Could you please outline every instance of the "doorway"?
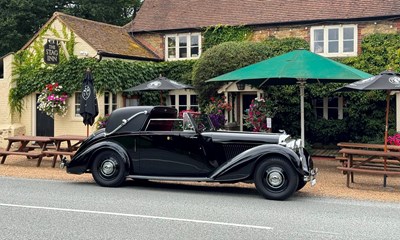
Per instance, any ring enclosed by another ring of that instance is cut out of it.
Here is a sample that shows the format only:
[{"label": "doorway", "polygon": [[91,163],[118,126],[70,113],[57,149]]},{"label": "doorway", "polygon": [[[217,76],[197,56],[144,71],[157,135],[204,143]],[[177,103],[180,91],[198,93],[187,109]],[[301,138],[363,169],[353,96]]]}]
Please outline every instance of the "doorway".
[{"label": "doorway", "polygon": [[[54,119],[49,116],[45,113],[41,111],[36,108],[36,136],[54,136]],[[39,95],[38,93],[36,96],[36,105],[37,107],[37,102]]]},{"label": "doorway", "polygon": [[[248,110],[251,103],[253,99],[257,98],[257,94],[242,94],[242,114],[241,118],[244,119],[244,116],[245,115],[247,114],[247,110]],[[243,132],[244,131],[251,131],[251,129],[247,127],[243,124]],[[243,123],[244,123],[244,121],[243,119]]]}]

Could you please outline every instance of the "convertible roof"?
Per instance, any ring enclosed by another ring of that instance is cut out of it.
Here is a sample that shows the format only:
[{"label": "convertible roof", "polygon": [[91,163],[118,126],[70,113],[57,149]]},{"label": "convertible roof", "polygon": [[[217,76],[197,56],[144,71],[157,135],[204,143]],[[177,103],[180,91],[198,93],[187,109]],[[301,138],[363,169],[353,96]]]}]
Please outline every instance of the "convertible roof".
[{"label": "convertible roof", "polygon": [[117,133],[125,132],[127,131],[132,132],[137,131],[141,131],[149,119],[154,118],[177,118],[177,110],[174,108],[163,106],[133,106],[131,107],[126,107],[117,109],[112,112],[107,122],[106,127],[106,133],[109,133],[113,131],[120,125],[121,125],[124,119],[127,120],[136,114],[142,112],[147,111],[147,114],[140,114],[132,119],[124,126],[117,131]]}]

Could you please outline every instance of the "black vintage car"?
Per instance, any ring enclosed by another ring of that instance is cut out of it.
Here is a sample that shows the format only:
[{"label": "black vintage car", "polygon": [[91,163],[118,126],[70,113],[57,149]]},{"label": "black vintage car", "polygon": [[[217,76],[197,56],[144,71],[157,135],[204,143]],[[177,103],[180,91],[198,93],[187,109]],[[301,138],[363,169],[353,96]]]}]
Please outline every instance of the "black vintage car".
[{"label": "black vintage car", "polygon": [[128,178],[136,179],[155,180],[195,181],[228,183],[241,182],[254,182],[258,191],[267,199],[282,200],[291,196],[295,191],[300,189],[309,181],[314,185],[316,172],[313,168],[313,163],[309,154],[301,145],[300,140],[295,140],[285,133],[275,134],[243,132],[216,131],[207,116],[193,113],[184,113],[182,118],[177,118],[176,108],[164,107],[140,106],[123,108],[113,111],[107,123],[106,128],[95,132],[84,141],[70,162],[63,161],[68,173],[77,174],[91,172],[95,181],[101,186],[114,187],[121,185]]}]

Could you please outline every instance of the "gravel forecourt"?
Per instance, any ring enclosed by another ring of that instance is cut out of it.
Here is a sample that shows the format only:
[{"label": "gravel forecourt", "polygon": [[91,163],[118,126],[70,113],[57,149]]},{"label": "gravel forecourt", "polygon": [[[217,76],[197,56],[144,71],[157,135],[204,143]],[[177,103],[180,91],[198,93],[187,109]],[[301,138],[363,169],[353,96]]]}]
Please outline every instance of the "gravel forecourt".
[{"label": "gravel forecourt", "polygon": [[[400,202],[400,177],[393,177],[389,176],[387,180],[387,187],[383,187],[383,176],[379,175],[368,175],[357,173],[355,175],[355,183],[351,184],[351,188],[346,188],[346,175],[343,175],[341,171],[335,168],[341,164],[335,160],[314,158],[315,165],[319,170],[317,177],[317,184],[313,187],[308,184],[296,194],[300,196],[332,197],[365,200],[372,200],[394,202]],[[18,156],[8,156],[6,160],[5,164],[0,165],[0,176],[6,176],[22,178],[32,178],[69,181],[84,182],[93,182],[91,174],[75,175],[67,174],[65,169],[55,168],[51,168],[51,158],[44,158],[40,167],[36,167],[37,160]],[[253,184],[236,183],[238,187],[254,188]],[[203,183],[181,183],[184,184],[205,184]],[[222,186],[226,184],[218,184],[218,186]]]}]

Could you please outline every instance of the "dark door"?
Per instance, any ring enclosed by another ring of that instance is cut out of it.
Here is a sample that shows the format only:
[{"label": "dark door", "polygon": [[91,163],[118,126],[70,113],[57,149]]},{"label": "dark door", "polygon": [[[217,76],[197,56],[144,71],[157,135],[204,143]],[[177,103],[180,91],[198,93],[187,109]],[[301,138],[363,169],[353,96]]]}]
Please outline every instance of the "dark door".
[{"label": "dark door", "polygon": [[[54,119],[49,116],[36,108],[36,136],[54,136]],[[36,103],[39,95],[37,93],[36,98]]]},{"label": "dark door", "polygon": [[[245,114],[247,114],[249,107],[253,99],[254,99],[258,96],[255,94],[243,94],[242,97],[243,116],[242,116],[243,118]],[[243,125],[243,131],[250,131],[252,130]]]},{"label": "dark door", "polygon": [[147,132],[142,134],[138,142],[138,149],[140,157],[140,174],[145,175],[157,176],[196,177],[206,177],[214,168],[206,161],[202,146],[199,142],[198,135],[194,132]]}]

